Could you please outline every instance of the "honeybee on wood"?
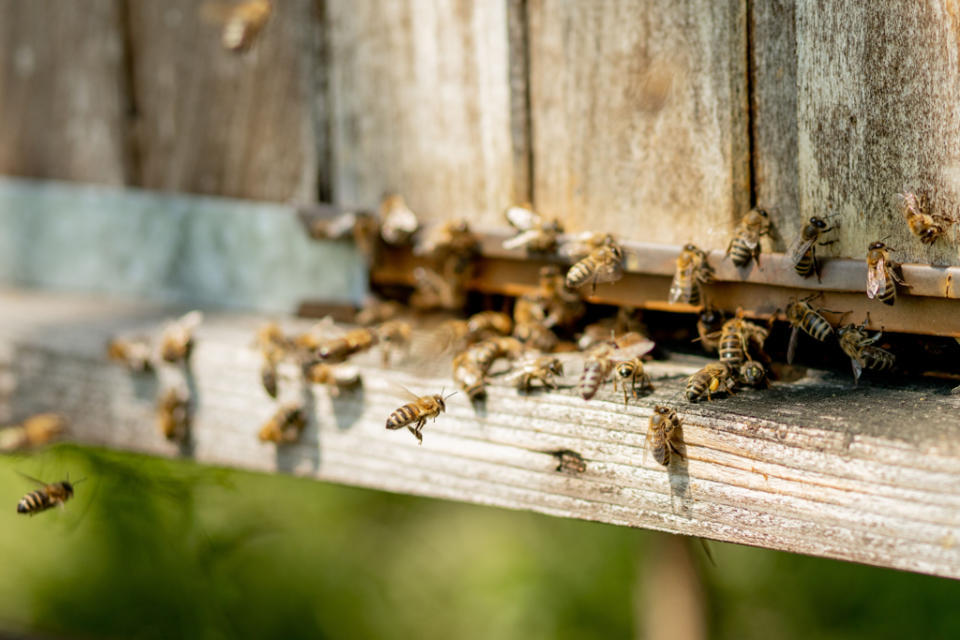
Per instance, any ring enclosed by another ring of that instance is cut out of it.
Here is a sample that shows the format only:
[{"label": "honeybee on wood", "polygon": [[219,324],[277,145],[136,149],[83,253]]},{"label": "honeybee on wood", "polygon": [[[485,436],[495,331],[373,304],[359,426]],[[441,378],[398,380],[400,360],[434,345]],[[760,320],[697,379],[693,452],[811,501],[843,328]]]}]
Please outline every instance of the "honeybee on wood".
[{"label": "honeybee on wood", "polygon": [[74,485],[79,484],[83,479],[71,483],[68,476],[65,481],[48,484],[33,477],[21,474],[26,478],[41,487],[24,495],[18,503],[16,513],[34,515],[56,506],[63,507],[66,501],[74,496]]},{"label": "honeybee on wood", "polygon": [[889,254],[891,250],[880,240],[869,245],[867,256],[867,288],[866,292],[869,299],[878,299],[885,304],[892,306],[895,302],[897,284],[906,286],[899,273],[900,267],[896,262],[892,261]]},{"label": "honeybee on wood", "polygon": [[557,357],[551,356],[533,356],[519,362],[516,369],[507,380],[520,390],[529,392],[533,387],[533,382],[539,382],[544,387],[557,388],[555,377],[563,377],[563,365]]},{"label": "honeybee on wood", "polygon": [[377,328],[377,334],[382,351],[382,364],[387,367],[390,363],[392,353],[408,347],[412,336],[412,329],[409,323],[395,320],[384,323]]},{"label": "honeybee on wood", "polygon": [[248,50],[267,23],[271,13],[271,3],[267,0],[248,0],[235,5],[231,5],[218,2],[207,2],[201,5],[201,17],[206,21],[211,22],[222,23],[221,43],[225,50],[238,53]]},{"label": "honeybee on wood", "polygon": [[707,261],[707,254],[693,244],[686,244],[676,260],[676,269],[669,293],[669,301],[673,303],[679,302],[694,305],[699,305],[702,298],[701,286],[715,281],[714,271]]},{"label": "honeybee on wood", "polygon": [[839,329],[838,336],[840,347],[851,359],[851,364],[856,385],[864,369],[883,370],[892,369],[895,362],[894,354],[880,347],[873,345],[882,337],[882,331],[878,332],[872,337],[864,330],[868,320],[867,318],[860,326],[849,324]]},{"label": "honeybee on wood", "polygon": [[354,367],[334,366],[323,363],[306,363],[303,367],[304,378],[308,383],[328,385],[330,390],[330,396],[338,397],[342,391],[355,389],[362,384],[362,380],[359,369]]},{"label": "honeybee on wood", "polygon": [[524,346],[520,341],[515,338],[507,336],[499,336],[484,340],[473,345],[466,351],[484,374],[489,370],[495,360],[502,357],[516,358],[523,352]]},{"label": "honeybee on wood", "polygon": [[513,321],[511,317],[505,313],[492,311],[485,311],[474,314],[467,320],[467,331],[472,335],[476,335],[493,333],[503,335],[510,335],[513,328]]},{"label": "honeybee on wood", "polygon": [[504,214],[509,224],[517,231],[517,235],[503,242],[503,248],[508,249],[524,248],[529,252],[554,252],[557,247],[557,236],[563,232],[563,228],[556,220],[548,222],[533,210],[531,204],[527,203],[523,205],[511,207],[506,210]]},{"label": "honeybee on wood", "polygon": [[926,200],[919,198],[913,192],[906,192],[899,195],[902,213],[912,233],[919,238],[923,244],[931,244],[944,235],[949,227],[957,221],[953,218],[941,215],[931,214],[927,212]]},{"label": "honeybee on wood", "polygon": [[[816,217],[811,217],[801,230],[800,234],[788,251],[788,255],[796,273],[805,278],[815,272],[819,282],[820,278],[820,269],[815,253],[815,249],[822,234],[832,230],[823,219]],[[831,244],[835,241],[821,242],[820,246]]]},{"label": "honeybee on wood", "polygon": [[591,284],[591,291],[595,292],[597,284],[617,281],[623,276],[623,249],[617,244],[611,235],[606,234],[598,245],[594,238],[587,244],[596,244],[595,248],[591,249],[587,255],[571,266],[566,275],[565,283],[568,288],[575,289],[589,283]]},{"label": "honeybee on wood", "polygon": [[170,363],[177,363],[188,359],[194,344],[194,330],[202,323],[203,315],[200,311],[191,311],[165,327],[161,336],[161,342],[160,353],[163,360]]},{"label": "honeybee on wood", "polygon": [[476,361],[474,351],[463,351],[453,359],[453,378],[457,385],[467,396],[471,402],[478,401],[486,395],[485,385],[485,372]]},{"label": "honeybee on wood", "polygon": [[578,386],[578,392],[585,401],[593,398],[600,387],[608,378],[613,367],[613,362],[612,358],[613,348],[610,344],[602,343],[594,347],[587,356]]},{"label": "honeybee on wood", "polygon": [[677,430],[681,426],[681,422],[675,410],[661,405],[656,405],[650,418],[646,439],[646,445],[650,447],[653,457],[660,464],[666,467],[670,464],[672,453],[682,457],[674,441]]},{"label": "honeybee on wood", "polygon": [[109,359],[123,364],[131,371],[138,373],[147,372],[153,370],[153,350],[149,340],[145,338],[114,338],[107,343],[107,354]]},{"label": "honeybee on wood", "polygon": [[722,327],[725,321],[723,313],[708,306],[698,315],[697,328],[700,341],[705,351],[710,352],[718,351],[719,346],[719,338],[722,333]]},{"label": "honeybee on wood", "polygon": [[379,300],[372,298],[367,300],[362,309],[358,311],[354,318],[355,323],[362,326],[370,326],[393,320],[403,314],[405,310],[405,306],[399,302],[388,300]]},{"label": "honeybee on wood", "polygon": [[371,328],[357,328],[349,331],[343,336],[322,341],[315,350],[316,357],[329,364],[334,364],[342,362],[352,356],[370,349],[379,343],[379,335],[377,331]]},{"label": "honeybee on wood", "polygon": [[792,330],[787,352],[787,363],[793,362],[799,334],[801,330],[817,340],[823,342],[834,335],[834,329],[830,322],[820,314],[820,310],[814,308],[809,301],[817,295],[813,295],[798,301],[789,302],[785,311],[787,319],[792,326]]},{"label": "honeybee on wood", "polygon": [[64,416],[54,413],[41,413],[29,417],[21,424],[0,429],[0,451],[7,452],[37,447],[47,444],[58,438],[66,429],[67,421]]},{"label": "honeybee on wood", "polygon": [[733,370],[738,369],[745,359],[750,359],[752,349],[763,356],[763,345],[769,334],[769,330],[743,319],[743,310],[738,310],[737,315],[724,323],[720,332],[719,353],[721,362],[729,364]]},{"label": "honeybee on wood", "polygon": [[279,408],[260,429],[258,436],[262,442],[273,442],[277,444],[298,442],[301,433],[307,424],[307,416],[302,403],[288,403]]},{"label": "honeybee on wood", "polygon": [[549,453],[557,458],[558,464],[555,470],[559,472],[568,472],[578,474],[585,472],[586,468],[586,464],[582,456],[575,451],[567,449],[563,449],[555,451]]},{"label": "honeybee on wood", "polygon": [[759,208],[754,208],[746,214],[740,222],[726,251],[726,255],[731,257],[734,265],[741,268],[749,265],[751,260],[755,260],[759,267],[760,261],[760,237],[768,234],[770,230],[770,221],[768,213],[764,210]]},{"label": "honeybee on wood", "polygon": [[420,226],[417,216],[406,204],[402,196],[394,194],[384,198],[380,205],[380,233],[383,240],[390,245],[402,245],[409,244]]},{"label": "honeybee on wood", "polygon": [[736,391],[736,378],[730,365],[724,362],[708,364],[688,378],[685,392],[688,401],[695,402],[706,396],[708,400],[712,400],[712,394],[724,391],[731,394]]},{"label": "honeybee on wood", "polygon": [[289,344],[278,324],[274,322],[270,322],[259,328],[256,337],[256,343],[260,350],[262,358],[260,374],[263,388],[271,397],[276,398],[278,381],[277,370],[278,365],[286,355]]},{"label": "honeybee on wood", "polygon": [[738,381],[746,385],[756,388],[765,388],[769,386],[766,369],[761,363],[755,360],[748,360],[741,365],[738,372]]},{"label": "honeybee on wood", "polygon": [[642,358],[638,356],[629,360],[621,361],[614,364],[614,389],[616,389],[618,379],[622,388],[625,407],[628,403],[628,381],[630,386],[630,393],[634,398],[638,397],[640,392],[646,390],[653,390],[654,386],[650,377],[644,370]]},{"label": "honeybee on wood", "polygon": [[189,410],[189,393],[184,389],[178,386],[173,386],[158,394],[156,413],[158,430],[169,440],[183,441],[188,434],[190,417]]},{"label": "honeybee on wood", "polygon": [[418,396],[407,391],[412,401],[402,406],[389,415],[386,421],[386,428],[391,431],[405,427],[418,439],[418,444],[422,444],[422,429],[428,418],[436,419],[445,409],[445,399],[442,394]]}]

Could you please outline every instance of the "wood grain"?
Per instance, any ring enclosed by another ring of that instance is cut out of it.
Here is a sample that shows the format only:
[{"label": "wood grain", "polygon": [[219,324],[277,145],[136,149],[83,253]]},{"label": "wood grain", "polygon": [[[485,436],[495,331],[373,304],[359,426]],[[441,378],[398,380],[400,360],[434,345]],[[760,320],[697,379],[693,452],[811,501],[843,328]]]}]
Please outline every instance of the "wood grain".
[{"label": "wood grain", "polygon": [[601,230],[619,233],[630,239],[681,245],[692,240],[708,248],[725,248],[734,221],[749,207],[749,156],[747,126],[747,57],[745,4],[742,0],[675,2],[668,1],[591,3],[561,0],[530,0],[529,7],[535,204],[546,213],[562,217],[573,230]]},{"label": "wood grain", "polygon": [[318,19],[313,0],[286,0],[276,5],[270,20],[249,52],[237,55],[221,48],[219,25],[202,19],[201,3],[191,0],[172,0],[160,3],[149,0],[130,0],[129,15],[134,98],[137,111],[137,129],[141,168],[140,187],[266,200],[300,200],[312,202],[317,197],[320,154],[316,147],[319,124],[313,122],[316,83],[314,30]]},{"label": "wood grain", "polygon": [[124,56],[120,14],[116,0],[91,0],[81,3],[59,3],[52,0],[1,0],[0,8],[0,96],[0,174],[82,181],[119,185],[129,182],[126,139],[126,99],[123,92]]},{"label": "wood grain", "polygon": [[[381,370],[377,353],[357,361],[365,378],[362,392],[332,399],[322,387],[312,388],[313,417],[300,444],[280,449],[258,443],[254,433],[276,407],[258,385],[259,356],[248,346],[259,317],[209,314],[198,335],[190,373],[198,399],[193,442],[184,452],[201,462],[299,474],[336,482],[653,529],[960,578],[960,425],[955,418],[960,400],[939,387],[919,385],[883,388],[813,372],[801,381],[706,404],[690,405],[676,400],[685,376],[703,362],[693,356],[649,364],[657,392],[625,408],[619,395],[608,389],[588,404],[568,390],[527,396],[495,385],[485,406],[476,413],[460,395],[449,400],[447,413],[426,427],[421,447],[409,433],[384,430],[385,416],[405,401],[400,384],[419,392],[436,392],[451,384],[443,360],[427,349],[431,336],[418,332],[414,352],[394,370]],[[6,311],[0,319],[2,365],[18,382],[2,404],[14,418],[33,411],[55,409],[70,416],[76,440],[163,455],[185,453],[160,437],[151,421],[155,381],[131,375],[102,359],[102,342],[116,330],[154,330],[172,310],[96,300],[7,293],[0,298]],[[666,470],[644,453],[647,420],[655,402],[675,405],[684,421],[682,440],[685,457]],[[554,449],[574,449],[586,459],[587,470],[578,476],[557,472]],[[282,370],[281,396],[300,393],[290,370]],[[570,362],[565,383],[573,383],[580,371]]]},{"label": "wood grain", "polygon": [[900,261],[960,265],[957,247],[960,230],[954,227],[945,239],[928,248],[910,234],[896,204],[895,194],[909,188],[930,195],[934,210],[954,216],[960,209],[960,113],[955,107],[960,99],[960,5],[953,0],[914,4],[798,2],[796,11],[799,150],[799,198],[804,217],[836,209],[842,222],[838,243],[829,248],[836,255],[863,257],[870,242],[886,237]]},{"label": "wood grain", "polygon": [[[333,191],[338,204],[375,208],[385,193],[402,193],[412,209],[425,220],[468,219],[476,226],[502,226],[502,210],[527,194],[521,149],[515,150],[513,112],[515,108],[514,84],[523,85],[523,74],[511,73],[507,0],[482,2],[430,0],[407,0],[385,3],[374,0],[329,0],[325,3],[329,41],[331,130],[334,164]],[[523,124],[518,122],[517,144],[523,144]]]}]

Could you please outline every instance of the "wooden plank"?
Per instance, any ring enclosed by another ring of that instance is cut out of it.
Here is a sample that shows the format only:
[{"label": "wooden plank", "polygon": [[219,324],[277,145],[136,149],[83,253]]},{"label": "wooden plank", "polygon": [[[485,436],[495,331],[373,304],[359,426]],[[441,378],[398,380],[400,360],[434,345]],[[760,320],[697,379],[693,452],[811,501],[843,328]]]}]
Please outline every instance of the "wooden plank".
[{"label": "wooden plank", "polygon": [[527,194],[522,157],[522,125],[514,142],[513,90],[522,91],[522,74],[511,73],[507,1],[482,2],[431,0],[407,0],[385,3],[374,0],[330,0],[325,3],[329,44],[331,125],[334,166],[333,191],[338,204],[375,208],[386,193],[402,193],[411,207],[425,220],[467,218],[476,226],[502,225],[502,210]]},{"label": "wooden plank", "polygon": [[[210,314],[198,333],[190,373],[199,401],[189,455],[202,462],[300,474],[324,480],[647,528],[960,578],[960,423],[955,418],[960,399],[926,383],[887,388],[867,383],[853,389],[848,379],[815,372],[797,382],[693,406],[676,399],[685,377],[704,361],[690,357],[649,364],[657,392],[625,408],[620,395],[606,389],[588,404],[567,389],[524,397],[495,383],[485,406],[476,413],[460,395],[450,399],[447,413],[426,427],[421,447],[409,433],[384,430],[385,416],[405,401],[400,384],[421,393],[451,386],[445,357],[438,359],[432,336],[418,331],[413,352],[393,370],[380,369],[378,353],[357,360],[364,378],[363,391],[332,399],[322,387],[312,388],[314,411],[301,443],[278,450],[258,442],[254,434],[277,407],[259,387],[259,357],[249,346],[260,317]],[[152,417],[155,381],[131,375],[102,359],[101,345],[116,330],[153,330],[173,311],[139,305],[8,292],[0,297],[0,357],[17,382],[3,405],[13,418],[34,411],[55,409],[69,415],[76,440],[168,456],[184,453],[156,433]],[[686,458],[665,469],[643,454],[647,422],[654,403],[675,405],[684,421],[682,441]],[[556,472],[555,449],[574,449],[586,459],[587,471],[578,475]],[[300,393],[291,370],[283,369],[280,396]],[[565,385],[576,381],[580,369],[571,365]],[[288,329],[306,326],[286,321]]]},{"label": "wooden plank", "polygon": [[586,229],[616,232],[631,239],[680,245],[692,240],[708,248],[725,248],[734,222],[749,206],[749,157],[747,125],[747,57],[745,4],[743,0],[672,2],[665,0],[639,3],[628,0],[600,3],[557,0],[529,1],[535,204],[545,213],[561,217],[573,232]]},{"label": "wooden plank", "polygon": [[315,145],[318,124],[313,123],[315,94],[314,38],[317,16],[312,0],[287,0],[277,3],[268,23],[248,53],[234,54],[221,47],[219,25],[202,20],[201,3],[191,0],[172,0],[160,3],[149,0],[131,0],[128,10],[141,173],[138,183],[145,188],[222,195],[232,197],[284,201],[295,199],[312,201],[316,198],[320,155]]},{"label": "wooden plank", "polygon": [[81,3],[60,3],[53,0],[1,0],[0,8],[0,96],[0,174],[92,182],[117,185],[129,182],[126,140],[126,98],[123,91],[124,53],[120,14],[116,0],[91,0]]},{"label": "wooden plank", "polygon": [[842,222],[837,244],[829,247],[834,255],[863,257],[870,242],[886,237],[901,262],[960,265],[956,246],[960,231],[954,226],[947,239],[927,248],[910,235],[898,209],[895,194],[909,188],[929,194],[934,210],[954,216],[960,209],[960,112],[952,107],[960,101],[960,7],[953,1],[926,3],[797,3],[799,197],[803,216],[825,213],[831,207],[838,211]]}]

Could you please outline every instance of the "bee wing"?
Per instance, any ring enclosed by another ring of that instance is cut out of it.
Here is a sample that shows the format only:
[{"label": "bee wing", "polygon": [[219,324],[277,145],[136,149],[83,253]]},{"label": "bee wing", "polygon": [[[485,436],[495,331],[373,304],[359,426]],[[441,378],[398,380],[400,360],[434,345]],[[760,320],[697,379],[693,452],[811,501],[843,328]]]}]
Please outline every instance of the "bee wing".
[{"label": "bee wing", "polygon": [[851,357],[851,364],[855,382],[855,386],[857,384],[862,373],[862,366],[859,361],[855,358]]},{"label": "bee wing", "polygon": [[679,301],[684,295],[684,288],[683,284],[685,280],[684,276],[688,277],[692,277],[692,273],[693,269],[692,266],[682,269],[677,269],[674,275],[669,292],[669,302],[674,303]]},{"label": "bee wing", "polygon": [[651,352],[656,346],[654,342],[650,340],[644,339],[616,351],[616,355],[623,360],[630,360],[637,357],[641,357]]},{"label": "bee wing", "polygon": [[526,231],[541,224],[541,217],[530,208],[523,206],[514,206],[508,208],[504,214],[509,224],[519,231]]},{"label": "bee wing", "polygon": [[18,471],[17,473],[26,479],[32,482],[42,488],[47,486],[47,483],[32,476],[23,473]]},{"label": "bee wing", "polygon": [[792,265],[795,265],[802,260],[805,255],[812,245],[816,242],[817,238],[805,239],[802,233],[792,244],[788,251],[789,258]]},{"label": "bee wing", "polygon": [[871,299],[875,298],[880,292],[884,290],[886,282],[886,261],[883,257],[879,257],[873,266],[868,268],[867,281],[867,296]]},{"label": "bee wing", "polygon": [[618,261],[617,263],[605,264],[599,267],[596,271],[594,277],[595,283],[601,283],[614,282],[620,279],[623,274],[623,265]]},{"label": "bee wing", "polygon": [[793,325],[786,355],[788,365],[793,363],[799,335],[799,327]]},{"label": "bee wing", "polygon": [[397,385],[412,402],[416,402],[419,401],[420,397],[405,386],[403,385]]}]

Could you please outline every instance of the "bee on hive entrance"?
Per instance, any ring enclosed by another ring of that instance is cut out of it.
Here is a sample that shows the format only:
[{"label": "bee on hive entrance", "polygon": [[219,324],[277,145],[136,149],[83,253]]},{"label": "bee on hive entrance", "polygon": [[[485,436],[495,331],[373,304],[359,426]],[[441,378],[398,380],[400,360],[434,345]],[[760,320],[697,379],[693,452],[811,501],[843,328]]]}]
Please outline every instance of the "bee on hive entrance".
[{"label": "bee on hive entrance", "polygon": [[534,382],[539,382],[543,387],[558,388],[554,378],[563,375],[563,366],[560,360],[554,356],[531,356],[519,362],[516,371],[509,376],[508,381],[522,391],[531,391]]},{"label": "bee on hive entrance", "polygon": [[920,239],[923,244],[932,245],[936,240],[944,235],[949,227],[957,221],[953,218],[946,216],[928,213],[926,199],[918,198],[913,192],[906,192],[899,195],[901,203],[901,210],[911,232]]},{"label": "bee on hive entrance", "polygon": [[163,360],[169,363],[174,363],[185,361],[190,357],[194,344],[194,331],[201,323],[204,315],[199,311],[191,311],[165,327],[161,336],[161,342],[160,353]]},{"label": "bee on hive entrance", "polygon": [[760,263],[760,237],[768,234],[770,230],[770,221],[768,213],[764,209],[755,208],[748,212],[739,224],[731,241],[728,246],[726,253],[737,267],[745,267],[749,265],[751,260],[756,260],[758,267]]},{"label": "bee on hive entrance", "polygon": [[557,220],[547,222],[533,210],[531,205],[528,203],[523,205],[508,208],[504,214],[509,224],[517,231],[517,235],[503,242],[503,247],[507,249],[523,248],[528,252],[537,252],[542,253],[555,251],[557,244],[557,237],[564,230]]},{"label": "bee on hive entrance", "polygon": [[258,437],[263,442],[273,442],[277,444],[293,443],[298,441],[301,433],[307,424],[307,415],[302,403],[286,403],[272,415],[259,431]]},{"label": "bee on hive entrance", "polygon": [[445,397],[441,394],[417,396],[408,390],[404,390],[410,397],[412,401],[402,406],[389,415],[386,421],[386,429],[393,430],[405,427],[418,439],[418,444],[422,444],[422,429],[428,418],[436,419],[446,409],[445,402],[452,394]]},{"label": "bee on hive entrance", "polygon": [[152,346],[147,338],[140,337],[136,338],[114,338],[109,341],[107,347],[107,354],[109,359],[123,364],[131,371],[137,373],[145,373],[153,370],[152,354]]},{"label": "bee on hive entrance", "polygon": [[839,343],[841,348],[851,359],[851,364],[856,385],[864,369],[883,370],[892,369],[895,361],[894,354],[880,347],[874,345],[882,335],[882,330],[870,338],[865,329],[869,316],[859,326],[851,324],[842,327],[838,332]]},{"label": "bee on hive entrance", "polygon": [[467,396],[470,401],[474,402],[483,398],[486,394],[485,385],[485,372],[476,360],[476,351],[470,350],[459,353],[453,360],[453,378],[457,385]]},{"label": "bee on hive entrance", "polygon": [[709,306],[708,305],[698,316],[697,324],[698,338],[706,352],[714,352],[718,350],[719,346],[719,338],[722,333],[722,327],[725,321],[723,313]]},{"label": "bee on hive entrance", "polygon": [[177,386],[173,386],[160,393],[157,400],[157,425],[160,432],[169,440],[183,441],[187,436],[189,429],[189,394],[186,389]]},{"label": "bee on hive entrance", "polygon": [[34,515],[58,505],[62,507],[67,500],[74,496],[74,486],[86,479],[80,479],[73,483],[69,482],[69,474],[65,481],[49,484],[25,474],[20,474],[37,485],[41,488],[28,493],[18,502],[16,513]]},{"label": "bee on hive entrance", "polygon": [[331,364],[340,363],[354,355],[368,350],[379,343],[379,333],[374,328],[357,328],[349,331],[343,336],[322,341],[316,349],[316,355],[320,360]]},{"label": "bee on hive entrance", "polygon": [[894,305],[896,297],[896,288],[898,284],[906,286],[899,274],[900,265],[890,259],[890,250],[881,240],[870,244],[868,248],[867,259],[867,287],[866,291],[868,299],[878,299],[885,304]]},{"label": "bee on hive entrance", "polygon": [[694,305],[699,305],[702,298],[701,285],[713,283],[715,279],[714,271],[707,261],[707,254],[693,244],[686,244],[676,260],[676,269],[669,293],[669,301],[674,303],[678,302]]},{"label": "bee on hive entrance", "polygon": [[578,392],[584,400],[590,400],[595,396],[602,383],[607,379],[613,367],[612,353],[613,349],[611,345],[606,343],[601,343],[592,349],[587,357],[578,386]]},{"label": "bee on hive entrance", "polygon": [[820,310],[814,308],[809,301],[820,294],[815,294],[798,301],[789,302],[785,311],[788,322],[792,325],[792,329],[787,352],[787,362],[792,364],[799,335],[801,330],[817,340],[823,342],[834,335],[834,329],[828,320],[821,315]]},{"label": "bee on hive entrance", "polygon": [[614,365],[614,390],[616,388],[618,378],[623,391],[625,407],[628,402],[628,380],[630,385],[630,392],[636,399],[639,395],[640,391],[647,390],[654,391],[654,386],[650,377],[644,370],[642,358],[638,356],[632,359],[618,362]]},{"label": "bee on hive entrance", "polygon": [[663,466],[669,466],[671,459],[671,455],[675,454],[682,457],[674,441],[677,429],[681,426],[681,422],[675,410],[661,405],[656,405],[650,418],[646,439],[646,443],[650,448],[655,460]]},{"label": "bee on hive entrance", "polygon": [[709,364],[689,377],[687,383],[685,392],[688,402],[696,402],[706,396],[708,400],[712,400],[712,394],[722,390],[731,394],[736,391],[736,378],[730,365],[724,362]]},{"label": "bee on hive entrance", "polygon": [[[805,278],[815,272],[820,282],[820,269],[815,253],[815,249],[822,234],[832,230],[823,219],[816,217],[811,217],[808,222],[802,229],[800,234],[788,251],[789,258],[797,274]],[[836,241],[818,243],[822,246],[831,244]]]},{"label": "bee on hive entrance", "polygon": [[618,281],[623,275],[623,249],[616,243],[611,235],[607,234],[598,241],[592,237],[586,244],[594,246],[587,255],[571,266],[566,275],[565,283],[568,288],[575,289],[591,283],[591,291],[595,292],[597,284]]},{"label": "bee on hive entrance", "polygon": [[420,225],[416,215],[406,204],[402,196],[394,194],[385,197],[381,203],[379,212],[381,225],[380,232],[383,241],[389,245],[403,245],[411,242]]}]

